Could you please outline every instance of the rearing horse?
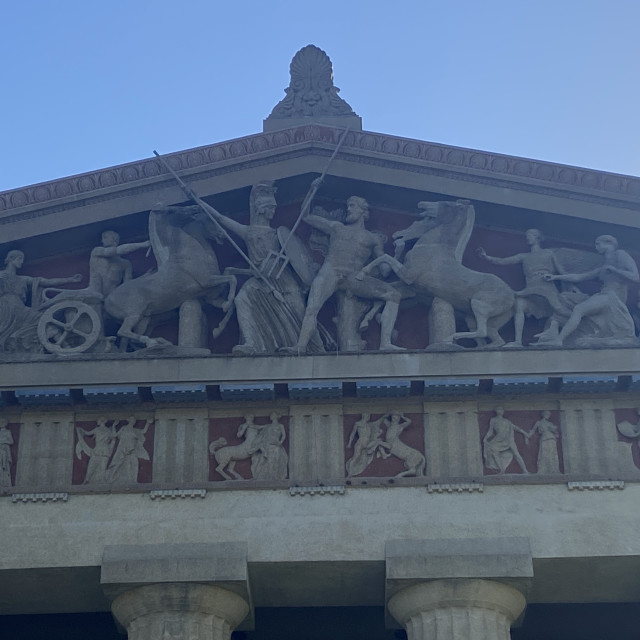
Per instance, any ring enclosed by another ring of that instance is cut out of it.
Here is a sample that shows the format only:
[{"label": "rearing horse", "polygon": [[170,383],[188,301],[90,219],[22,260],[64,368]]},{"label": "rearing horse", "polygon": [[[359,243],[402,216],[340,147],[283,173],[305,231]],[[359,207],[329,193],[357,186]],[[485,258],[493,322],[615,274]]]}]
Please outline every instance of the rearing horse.
[{"label": "rearing horse", "polygon": [[[116,288],[104,301],[105,312],[122,323],[117,333],[122,339],[132,339],[142,343],[147,347],[166,344],[166,340],[159,338],[151,338],[145,335],[152,316],[174,310],[187,300],[200,298],[228,313],[214,332],[216,336],[230,316],[237,283],[234,275],[221,275],[217,258],[209,242],[216,234],[211,224],[202,214],[198,206],[185,207],[169,207],[149,212],[149,236],[158,267],[155,271],[125,282]],[[226,297],[219,296],[226,286],[229,292]]]},{"label": "rearing horse", "polygon": [[388,264],[401,280],[417,293],[424,293],[443,299],[465,315],[475,330],[454,333],[446,339],[447,344],[463,338],[489,339],[493,346],[502,346],[505,342],[497,331],[513,316],[515,296],[510,287],[496,275],[475,271],[462,265],[462,256],[472,230],[475,217],[474,207],[466,199],[456,201],[420,202],[421,218],[404,230],[396,232],[393,236],[401,246],[405,241],[417,239],[415,245],[407,252],[404,264],[389,255],[380,256],[365,267],[361,273],[367,273],[382,262]]}]

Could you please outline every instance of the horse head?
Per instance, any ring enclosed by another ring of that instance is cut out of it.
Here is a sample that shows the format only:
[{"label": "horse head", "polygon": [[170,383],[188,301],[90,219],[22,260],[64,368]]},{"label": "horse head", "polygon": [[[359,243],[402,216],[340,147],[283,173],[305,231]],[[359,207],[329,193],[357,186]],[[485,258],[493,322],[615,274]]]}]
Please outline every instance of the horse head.
[{"label": "horse head", "polygon": [[470,236],[475,217],[474,206],[467,200],[457,200],[455,201],[422,201],[418,203],[419,215],[422,220],[423,235],[420,241],[421,243],[436,244],[442,246],[449,246],[454,252],[457,261],[461,261],[462,255]]}]

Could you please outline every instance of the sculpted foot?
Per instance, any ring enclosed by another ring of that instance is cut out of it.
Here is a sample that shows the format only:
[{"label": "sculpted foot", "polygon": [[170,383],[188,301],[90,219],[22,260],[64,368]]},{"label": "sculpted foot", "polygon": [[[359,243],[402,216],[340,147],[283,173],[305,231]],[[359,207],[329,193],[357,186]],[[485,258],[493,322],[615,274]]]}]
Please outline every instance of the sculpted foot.
[{"label": "sculpted foot", "polygon": [[380,351],[406,351],[406,348],[395,345],[391,343],[387,343],[385,344],[381,344],[380,347]]},{"label": "sculpted foot", "polygon": [[503,345],[503,348],[521,348],[523,347],[522,342],[515,341],[511,342],[510,342]]}]

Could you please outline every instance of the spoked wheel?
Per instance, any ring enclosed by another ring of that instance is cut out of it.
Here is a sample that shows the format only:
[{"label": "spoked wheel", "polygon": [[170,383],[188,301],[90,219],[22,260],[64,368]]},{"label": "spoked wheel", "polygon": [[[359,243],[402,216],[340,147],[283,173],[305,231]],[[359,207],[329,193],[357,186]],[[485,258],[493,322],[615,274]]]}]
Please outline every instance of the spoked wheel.
[{"label": "spoked wheel", "polygon": [[39,339],[44,348],[51,353],[59,355],[70,355],[84,352],[91,348],[102,335],[102,323],[99,315],[94,308],[82,302],[76,301],[61,301],[46,309],[39,321],[37,330]]}]

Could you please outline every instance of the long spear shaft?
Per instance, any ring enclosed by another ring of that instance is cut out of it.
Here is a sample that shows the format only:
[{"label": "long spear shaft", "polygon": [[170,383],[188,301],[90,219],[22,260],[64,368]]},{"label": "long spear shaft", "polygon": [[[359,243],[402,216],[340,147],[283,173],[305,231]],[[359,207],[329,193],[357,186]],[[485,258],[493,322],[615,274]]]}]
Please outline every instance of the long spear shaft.
[{"label": "long spear shaft", "polygon": [[258,268],[218,221],[211,212],[209,208],[217,212],[215,209],[199,198],[192,188],[188,186],[158,152],[154,150],[154,154],[177,181],[183,192],[198,205],[214,224],[216,227],[246,262],[255,276],[262,280],[268,288],[270,292],[280,301],[284,301],[283,297],[280,293]]},{"label": "long spear shaft", "polygon": [[327,173],[331,165],[343,143],[350,129],[348,126],[344,131],[337,145],[332,154],[319,179],[314,180],[310,188],[303,201],[300,213],[293,226],[289,234],[283,243],[279,252],[272,263],[270,271],[273,269],[278,260],[285,258],[284,262],[278,272],[276,278],[280,276],[287,264],[286,253],[286,249],[290,239],[293,235],[303,218],[308,212],[312,201]]}]

